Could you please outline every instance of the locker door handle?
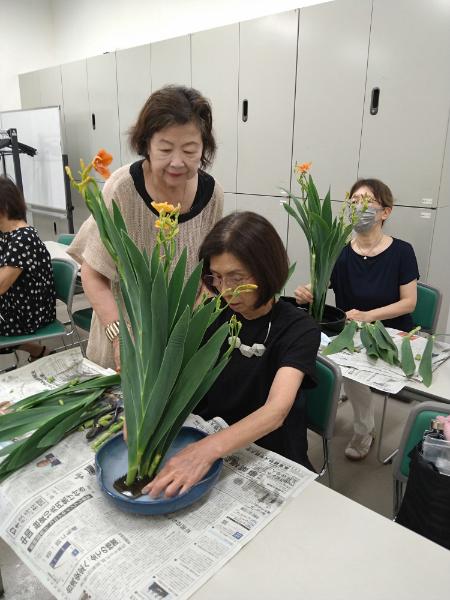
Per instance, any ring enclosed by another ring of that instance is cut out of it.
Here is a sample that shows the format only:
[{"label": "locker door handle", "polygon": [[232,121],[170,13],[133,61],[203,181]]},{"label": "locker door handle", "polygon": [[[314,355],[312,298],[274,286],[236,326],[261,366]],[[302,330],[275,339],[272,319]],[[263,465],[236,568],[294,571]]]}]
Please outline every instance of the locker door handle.
[{"label": "locker door handle", "polygon": [[242,120],[243,122],[247,122],[248,118],[248,100],[243,100],[242,107]]},{"label": "locker door handle", "polygon": [[378,112],[379,104],[380,92],[380,88],[376,87],[372,89],[371,96],[370,114],[375,116]]},{"label": "locker door handle", "polygon": [[92,127],[94,131],[96,128],[96,120],[95,115],[93,112],[91,116],[92,120]]}]

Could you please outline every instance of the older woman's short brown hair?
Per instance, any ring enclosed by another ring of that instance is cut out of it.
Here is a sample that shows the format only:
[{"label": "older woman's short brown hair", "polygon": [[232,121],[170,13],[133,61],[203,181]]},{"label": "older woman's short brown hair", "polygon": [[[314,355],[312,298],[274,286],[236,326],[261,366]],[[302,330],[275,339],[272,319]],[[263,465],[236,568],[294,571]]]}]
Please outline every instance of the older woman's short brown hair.
[{"label": "older woman's short brown hair", "polygon": [[182,125],[193,121],[199,128],[203,144],[203,148],[201,160],[201,166],[206,167],[212,163],[216,150],[216,145],[212,128],[212,111],[209,101],[198,91],[192,88],[170,85],[162,88],[152,93],[141,110],[136,123],[130,130],[130,145],[136,153],[148,159],[148,148],[151,139],[156,132],[173,125]]},{"label": "older woman's short brown hair", "polygon": [[388,186],[381,181],[377,179],[360,179],[354,183],[350,191],[350,198],[360,187],[368,187],[372,192],[375,198],[379,204],[383,207],[387,207],[392,208],[394,204],[393,194]]},{"label": "older woman's short brown hair", "polygon": [[26,220],[26,204],[22,193],[12,180],[8,178],[0,176],[0,214],[5,216],[9,220]]},{"label": "older woman's short brown hair", "polygon": [[204,240],[199,251],[199,259],[203,261],[203,275],[210,275],[210,261],[212,257],[225,253],[229,253],[235,256],[248,270],[258,285],[256,309],[266,303],[282,290],[288,276],[288,257],[282,241],[272,224],[262,216],[252,212],[238,212],[229,215],[218,221]]}]

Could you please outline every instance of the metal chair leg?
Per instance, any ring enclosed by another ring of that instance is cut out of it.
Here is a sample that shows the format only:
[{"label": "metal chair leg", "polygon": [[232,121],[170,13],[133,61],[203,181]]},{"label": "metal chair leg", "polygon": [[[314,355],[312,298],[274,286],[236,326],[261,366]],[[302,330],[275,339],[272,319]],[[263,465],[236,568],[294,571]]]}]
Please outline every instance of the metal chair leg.
[{"label": "metal chair leg", "polygon": [[327,472],[328,478],[328,486],[333,489],[333,479],[331,465],[330,454],[330,450],[328,445],[328,441],[326,438],[322,437],[323,450],[324,460],[322,467],[319,473],[319,477],[323,477]]},{"label": "metal chair leg", "polygon": [[393,459],[398,452],[398,449],[394,449],[387,457],[381,459],[381,446],[383,434],[387,404],[388,399],[390,394],[385,394],[384,396],[381,422],[377,448],[377,453],[376,457],[379,462],[384,465],[392,463]]},{"label": "metal chair leg", "polygon": [[394,481],[394,487],[393,510],[393,516],[394,520],[395,520],[400,509],[401,501],[402,501],[403,489],[403,484],[400,480],[396,479]]}]

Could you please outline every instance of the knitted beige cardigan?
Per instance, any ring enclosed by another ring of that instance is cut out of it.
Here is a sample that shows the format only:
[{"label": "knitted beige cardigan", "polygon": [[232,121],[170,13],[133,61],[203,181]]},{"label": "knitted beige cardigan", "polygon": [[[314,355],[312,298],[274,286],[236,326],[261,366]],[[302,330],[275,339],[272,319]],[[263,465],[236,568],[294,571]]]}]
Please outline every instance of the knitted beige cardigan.
[{"label": "knitted beige cardigan", "polygon": [[[155,222],[157,217],[146,205],[136,189],[129,171],[130,165],[126,165],[115,171],[107,181],[103,189],[103,195],[107,206],[111,206],[112,198],[117,203],[125,221],[130,236],[141,250],[145,248],[150,255],[155,243]],[[79,263],[86,261],[91,267],[111,281],[112,290],[117,302],[120,297],[117,269],[101,240],[97,226],[91,215],[82,225],[78,233],[67,251]],[[177,240],[176,260],[185,246],[187,249],[187,274],[191,273],[198,261],[198,250],[205,236],[222,216],[223,210],[223,190],[216,181],[213,194],[205,208],[196,216],[180,224],[180,230]],[[112,345],[106,337],[103,326],[94,311],[87,349],[87,358],[104,367],[114,368]]]}]

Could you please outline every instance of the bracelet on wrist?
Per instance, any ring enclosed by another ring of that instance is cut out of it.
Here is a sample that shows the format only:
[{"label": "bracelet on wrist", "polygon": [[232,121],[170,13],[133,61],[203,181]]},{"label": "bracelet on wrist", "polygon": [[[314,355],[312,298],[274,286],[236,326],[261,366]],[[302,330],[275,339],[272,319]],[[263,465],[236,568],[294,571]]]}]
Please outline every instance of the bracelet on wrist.
[{"label": "bracelet on wrist", "polygon": [[105,334],[108,339],[111,343],[118,337],[120,332],[119,325],[119,319],[108,324],[105,328]]}]

